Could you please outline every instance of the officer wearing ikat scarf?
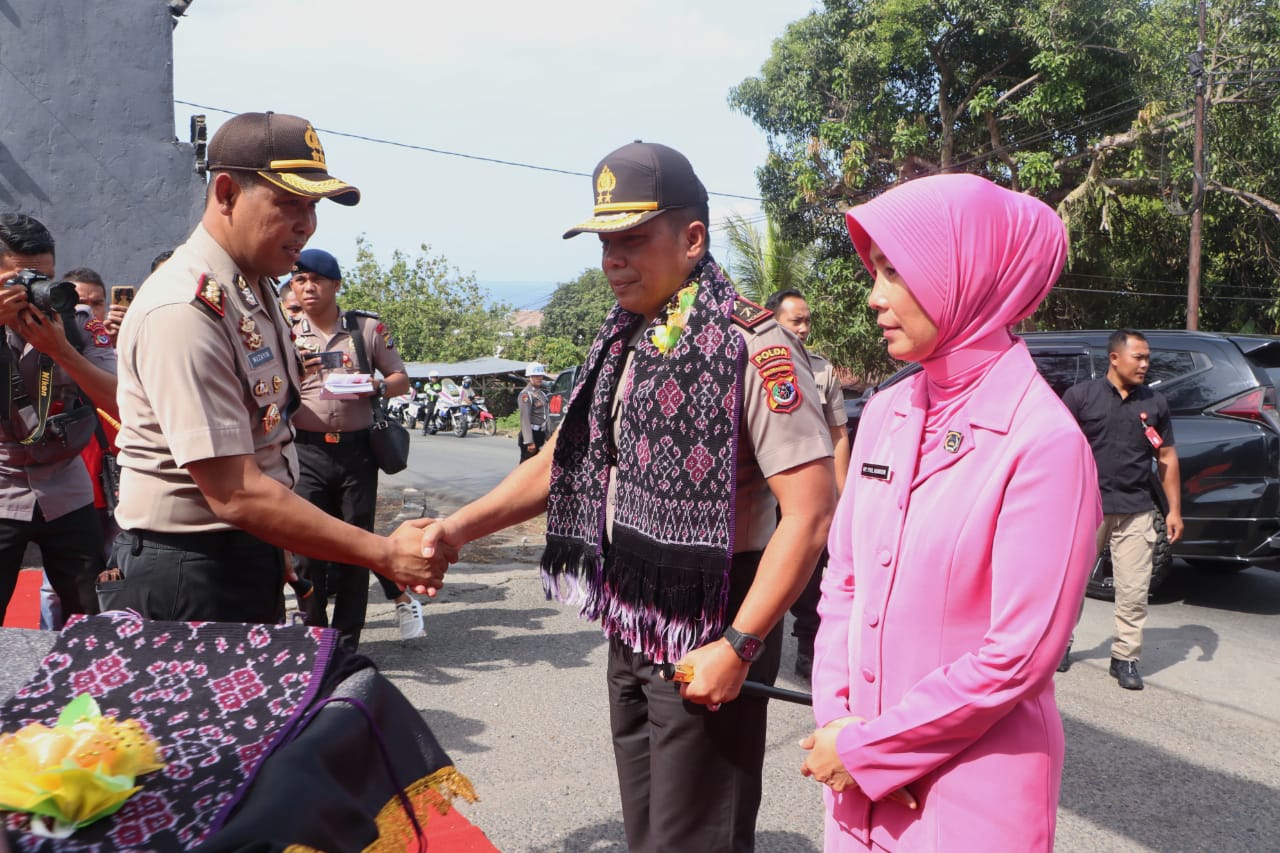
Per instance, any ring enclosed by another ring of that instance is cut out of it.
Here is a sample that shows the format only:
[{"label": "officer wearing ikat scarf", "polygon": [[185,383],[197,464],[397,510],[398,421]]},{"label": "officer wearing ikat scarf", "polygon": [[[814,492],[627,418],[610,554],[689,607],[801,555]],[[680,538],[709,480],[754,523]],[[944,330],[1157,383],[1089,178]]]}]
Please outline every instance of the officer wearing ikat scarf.
[{"label": "officer wearing ikat scarf", "polygon": [[[824,542],[835,499],[830,440],[807,361],[793,358],[800,345],[767,311],[739,297],[708,251],[707,194],[685,156],[666,146],[636,142],[606,155],[593,172],[593,215],[565,234],[597,233],[602,245],[602,267],[617,300],[593,345],[559,430],[536,457],[522,464],[496,489],[427,532],[427,539],[457,546],[543,512],[548,512],[548,545],[541,564],[548,595],[579,606],[583,617],[599,620],[609,641],[608,685],[627,843],[630,851],[751,850],[760,797],[766,714],[765,700],[738,695],[745,678],[771,683],[779,670],[782,615],[801,590]],[[657,669],[661,663],[683,663],[693,675],[687,683],[664,682]]]}]

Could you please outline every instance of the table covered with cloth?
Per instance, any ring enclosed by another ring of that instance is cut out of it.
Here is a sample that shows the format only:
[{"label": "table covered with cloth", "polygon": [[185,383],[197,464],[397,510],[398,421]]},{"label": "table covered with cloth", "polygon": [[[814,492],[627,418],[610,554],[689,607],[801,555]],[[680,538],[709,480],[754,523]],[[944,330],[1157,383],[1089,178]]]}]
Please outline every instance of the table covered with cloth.
[{"label": "table covered with cloth", "polygon": [[469,782],[457,772],[412,704],[365,658],[339,649],[336,631],[301,626],[154,622],[118,611],[71,621],[60,634],[10,629],[0,630],[0,698],[0,733],[14,732],[32,721],[52,725],[62,709],[79,693],[92,695],[105,715],[136,719],[159,741],[164,768],[137,778],[142,787],[115,814],[79,829],[70,839],[52,840],[28,832],[28,816],[3,812],[0,821],[13,851],[304,851],[425,850],[425,827],[433,814],[443,813],[454,797],[475,798]]}]

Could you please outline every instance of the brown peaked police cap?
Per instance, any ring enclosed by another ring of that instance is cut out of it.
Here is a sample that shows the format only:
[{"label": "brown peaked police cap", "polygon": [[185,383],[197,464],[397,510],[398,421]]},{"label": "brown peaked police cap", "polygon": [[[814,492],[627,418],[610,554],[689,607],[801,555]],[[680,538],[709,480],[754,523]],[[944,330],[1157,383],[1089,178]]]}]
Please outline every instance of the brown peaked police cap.
[{"label": "brown peaked police cap", "polygon": [[273,185],[296,195],[312,198],[330,198],[343,205],[352,206],[360,201],[360,190],[328,174],[323,148],[318,135],[309,121],[300,117],[267,111],[236,115],[221,126],[209,144],[207,171],[253,171]]},{"label": "brown peaked police cap", "polygon": [[595,199],[592,217],[563,233],[566,239],[584,232],[611,233],[633,228],[671,209],[707,204],[708,194],[689,162],[681,153],[665,145],[636,141],[614,151],[601,160],[593,172]]}]

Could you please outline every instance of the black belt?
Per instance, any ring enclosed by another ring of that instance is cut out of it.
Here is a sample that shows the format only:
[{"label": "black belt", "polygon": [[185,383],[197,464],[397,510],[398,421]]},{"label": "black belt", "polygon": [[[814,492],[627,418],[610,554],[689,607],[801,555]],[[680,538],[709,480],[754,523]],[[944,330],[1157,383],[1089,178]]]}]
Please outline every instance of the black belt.
[{"label": "black belt", "polygon": [[229,530],[179,533],[169,533],[144,530],[126,530],[126,535],[132,538],[136,545],[146,544],[179,550],[208,553],[252,547],[275,548],[271,545],[240,529]]},{"label": "black belt", "polygon": [[337,431],[331,432],[315,432],[297,429],[295,440],[300,443],[318,445],[335,445],[348,444],[361,441],[367,441],[370,430],[366,429],[342,432]]}]

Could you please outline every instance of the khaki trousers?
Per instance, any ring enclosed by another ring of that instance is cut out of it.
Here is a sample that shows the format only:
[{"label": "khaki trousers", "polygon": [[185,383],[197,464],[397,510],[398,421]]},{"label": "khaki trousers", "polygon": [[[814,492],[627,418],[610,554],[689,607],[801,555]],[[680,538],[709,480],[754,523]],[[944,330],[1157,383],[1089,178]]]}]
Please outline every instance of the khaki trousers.
[{"label": "khaki trousers", "polygon": [[1098,552],[1110,545],[1115,595],[1114,608],[1115,636],[1111,654],[1113,658],[1123,661],[1136,661],[1140,659],[1142,647],[1142,633],[1148,610],[1147,603],[1153,564],[1154,547],[1157,538],[1154,523],[1154,511],[1131,514],[1106,514],[1097,535]]}]

